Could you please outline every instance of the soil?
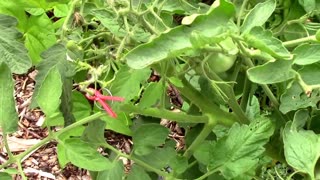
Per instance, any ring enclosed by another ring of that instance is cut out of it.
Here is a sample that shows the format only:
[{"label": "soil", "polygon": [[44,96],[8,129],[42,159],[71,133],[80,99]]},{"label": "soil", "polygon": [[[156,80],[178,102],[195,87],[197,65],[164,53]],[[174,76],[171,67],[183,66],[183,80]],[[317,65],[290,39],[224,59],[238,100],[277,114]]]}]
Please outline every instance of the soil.
[{"label": "soil", "polygon": [[[35,85],[35,77],[38,71],[34,70],[30,70],[29,74],[21,75],[13,75],[15,82],[15,94],[16,106],[19,116],[19,130],[8,137],[8,141],[10,149],[14,154],[19,154],[38,142],[48,136],[48,129],[41,127],[45,120],[45,116],[41,110],[36,108],[31,110],[30,106]],[[53,179],[62,180],[90,180],[91,178],[88,171],[74,166],[72,164],[68,164],[65,168],[60,168],[56,151],[57,142],[51,142],[38,149],[23,160],[22,166],[28,179],[33,180],[49,180]],[[122,152],[129,153],[131,152],[132,143],[131,138],[108,130],[105,133],[106,140],[109,144],[122,151]],[[184,148],[184,141],[183,130],[180,129],[176,123],[163,119],[161,124],[171,129],[171,132],[168,138],[174,139],[177,143],[177,150]],[[0,165],[9,158],[4,147],[0,151]],[[128,160],[123,160],[126,172],[130,171],[130,169],[132,162]],[[16,175],[13,179],[19,180],[22,179],[20,175]],[[168,92],[177,92],[170,88]],[[57,130],[60,128],[55,126],[53,130]],[[14,163],[11,167],[18,168]],[[175,96],[174,101],[177,101],[177,96]],[[180,102],[179,100],[178,107]]]}]

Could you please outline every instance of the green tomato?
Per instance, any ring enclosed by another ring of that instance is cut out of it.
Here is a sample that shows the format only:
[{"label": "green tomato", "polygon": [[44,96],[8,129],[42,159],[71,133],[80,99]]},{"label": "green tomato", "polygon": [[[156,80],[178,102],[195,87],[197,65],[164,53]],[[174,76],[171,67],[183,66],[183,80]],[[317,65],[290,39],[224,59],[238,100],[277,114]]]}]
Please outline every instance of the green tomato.
[{"label": "green tomato", "polygon": [[222,53],[212,53],[214,54],[210,54],[207,58],[207,62],[209,66],[210,69],[216,73],[221,73],[225,72],[231,68],[234,64],[237,56],[235,55],[226,55]]},{"label": "green tomato", "polygon": [[237,55],[239,51],[237,47],[234,43],[230,37],[227,38],[219,43],[222,48],[226,51],[228,52],[228,54],[218,53],[212,53],[205,58],[207,58],[207,62],[211,70],[212,70],[217,73],[220,73],[225,72],[231,68],[235,62]]},{"label": "green tomato", "polygon": [[77,44],[74,40],[69,40],[66,45],[66,48],[71,51],[79,51],[83,49],[79,46]]}]

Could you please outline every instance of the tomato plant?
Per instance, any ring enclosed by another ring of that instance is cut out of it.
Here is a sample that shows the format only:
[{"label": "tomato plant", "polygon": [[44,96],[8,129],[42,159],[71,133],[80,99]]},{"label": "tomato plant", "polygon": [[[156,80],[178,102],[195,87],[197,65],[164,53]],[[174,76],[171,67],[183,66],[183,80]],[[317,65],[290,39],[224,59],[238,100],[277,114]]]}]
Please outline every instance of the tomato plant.
[{"label": "tomato plant", "polygon": [[[319,127],[320,49],[319,39],[320,15],[320,2],[313,0],[283,1],[271,0],[254,1],[220,0],[212,1],[190,0],[130,0],[112,1],[87,0],[57,1],[18,0],[0,2],[0,103],[0,125],[2,129],[3,144],[8,154],[8,160],[1,165],[0,178],[10,179],[12,174],[19,174],[22,179],[27,179],[21,166],[26,156],[49,142],[56,142],[59,165],[62,169],[69,163],[89,171],[92,179],[244,179],[272,179],[276,178],[301,179],[319,179],[318,159],[320,155]],[[17,130],[19,117],[16,111],[12,74],[25,74],[33,67],[38,71],[30,108],[39,108],[45,115],[44,127],[48,129],[48,136],[29,149],[19,154],[13,154],[8,145],[7,137]],[[105,138],[105,130],[125,135],[133,141],[129,152],[124,152],[109,144]],[[173,130],[160,123],[169,120],[183,130],[183,146],[179,148],[172,135]],[[124,170],[122,159],[133,161],[128,171]],[[18,165],[18,171],[9,171],[10,164]],[[62,127],[57,132],[51,127]]]}]

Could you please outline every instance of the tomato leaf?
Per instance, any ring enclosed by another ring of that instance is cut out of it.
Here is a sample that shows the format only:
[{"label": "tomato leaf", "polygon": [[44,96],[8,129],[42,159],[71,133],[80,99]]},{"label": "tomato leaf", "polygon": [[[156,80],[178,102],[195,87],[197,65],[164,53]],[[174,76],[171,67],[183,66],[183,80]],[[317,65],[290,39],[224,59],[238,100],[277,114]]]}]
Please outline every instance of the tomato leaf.
[{"label": "tomato leaf", "polygon": [[242,33],[244,34],[250,31],[253,27],[258,26],[262,26],[268,19],[272,14],[274,11],[276,7],[276,1],[274,0],[268,0],[262,3],[259,3],[252,9],[250,11],[246,16],[242,25],[241,28]]},{"label": "tomato leaf", "polygon": [[286,48],[285,48],[280,40],[272,36],[272,32],[269,30],[264,30],[262,27],[258,26],[260,27],[255,27],[250,30],[250,32],[244,35],[245,40],[249,45],[267,53],[276,58],[287,60],[291,60],[292,56]]},{"label": "tomato leaf", "polygon": [[126,66],[122,66],[119,70],[113,83],[110,90],[114,96],[119,96],[125,98],[125,102],[128,102],[139,95],[140,89],[140,83],[147,80],[151,74],[151,70],[147,69],[136,70],[130,69]]},{"label": "tomato leaf", "polygon": [[298,83],[299,82],[293,82],[286,90],[282,95],[280,99],[280,105],[279,109],[282,113],[286,113],[290,111],[297,110],[301,108],[313,107],[317,107],[317,103],[320,99],[318,90],[312,93],[310,97],[308,97]]},{"label": "tomato leaf", "polygon": [[101,155],[96,149],[92,148],[89,144],[84,142],[79,139],[78,139],[72,138],[74,139],[69,139],[65,140],[64,144],[66,151],[67,158],[71,161],[71,163],[81,168],[82,168],[93,171],[100,171],[112,168],[112,163],[106,158]]},{"label": "tomato leaf", "polygon": [[307,173],[310,177],[314,177],[314,169],[318,159],[320,156],[320,142],[319,135],[315,134],[313,131],[300,129],[298,130],[293,130],[296,128],[292,128],[292,122],[288,122],[285,127],[283,132],[284,152],[286,160],[289,165],[301,172]]},{"label": "tomato leaf", "polygon": [[36,100],[40,107],[43,112],[48,116],[52,115],[55,111],[57,111],[61,101],[60,102],[60,97],[62,93],[62,83],[60,73],[59,74],[57,67],[50,69],[44,80],[41,85],[40,87],[39,85],[38,95],[36,96]]},{"label": "tomato leaf", "polygon": [[60,74],[62,80],[66,78],[71,77],[74,75],[75,66],[71,62],[66,60],[66,54],[67,50],[66,49],[63,45],[59,44],[55,44],[55,45],[51,47],[46,51],[42,54],[43,60],[39,64],[37,67],[38,73],[36,77],[36,82],[35,89],[33,94],[33,101],[31,105],[31,107],[36,107],[37,103],[34,99],[38,96],[40,88],[50,70],[54,68],[57,68]]},{"label": "tomato leaf", "polygon": [[98,174],[96,180],[121,180],[124,175],[124,168],[123,163],[120,159],[119,161],[115,161],[112,163],[112,167],[110,169],[98,172]]},{"label": "tomato leaf", "polygon": [[[206,37],[214,37],[219,35],[225,32],[228,28],[228,22],[235,12],[233,5],[223,0],[221,0],[219,6],[210,10],[207,14],[197,16],[191,25],[183,25],[173,28],[154,39],[150,42],[139,46],[135,48],[126,54],[125,58],[130,68],[137,69],[141,69],[146,67],[154,63],[158,62],[167,58],[177,56],[181,54],[185,51],[192,48],[192,44],[189,37],[193,31],[201,32],[202,35]],[[216,41],[215,37],[213,41]]]},{"label": "tomato leaf", "polygon": [[127,177],[127,180],[142,180],[140,179],[147,180],[151,180],[150,176],[146,173],[144,169],[139,166],[135,164],[133,164],[131,169]]},{"label": "tomato leaf", "polygon": [[295,72],[291,68],[292,61],[286,61],[278,60],[274,62],[269,62],[262,65],[256,66],[252,68],[251,68],[247,71],[248,77],[251,81],[260,84],[270,84],[282,82],[291,79],[295,77]]},{"label": "tomato leaf", "polygon": [[169,132],[169,130],[163,126],[162,126],[158,124],[154,124],[150,123],[152,124],[144,124],[137,128],[133,133],[132,139],[133,137],[134,150],[135,154],[140,155],[146,155],[150,153],[154,150],[156,146],[159,146],[164,143],[167,136]]},{"label": "tomato leaf", "polygon": [[318,44],[303,44],[301,45],[300,45],[294,49],[293,54],[295,55],[294,59],[294,63],[300,65],[306,65],[315,63],[320,61],[320,45]]},{"label": "tomato leaf", "polygon": [[31,66],[31,62],[28,56],[27,51],[23,44],[18,40],[21,39],[22,35],[15,27],[17,25],[17,21],[15,18],[5,15],[0,14],[0,55],[1,53],[0,59],[0,63],[5,62],[10,68],[12,73],[21,74],[26,73],[27,71]]},{"label": "tomato leaf", "polygon": [[229,178],[233,178],[249,170],[258,163],[260,157],[265,150],[263,146],[269,141],[269,137],[273,134],[274,128],[273,124],[268,118],[261,117],[256,119],[248,125],[244,125],[234,124],[231,128],[228,135],[218,140],[215,147],[211,149],[210,154],[211,154],[210,159],[209,168],[212,169],[218,168],[222,173],[224,177]]},{"label": "tomato leaf", "polygon": [[29,51],[29,54],[32,60],[33,64],[38,64],[41,60],[40,54],[51,46],[56,42],[55,31],[54,33],[53,25],[51,21],[45,13],[39,16],[31,16],[28,20],[27,24],[24,28],[25,34],[24,33],[25,41],[25,45]]},{"label": "tomato leaf", "polygon": [[304,82],[308,85],[320,85],[320,79],[314,77],[319,77],[320,75],[320,63],[314,63],[309,65],[303,66],[303,68],[298,71],[299,74]]},{"label": "tomato leaf", "polygon": [[14,91],[14,83],[13,81],[11,72],[8,66],[4,63],[0,63],[0,82],[1,80],[0,87],[0,125],[2,129],[2,131],[6,133],[10,133],[16,131],[18,126],[18,115],[15,108]]}]

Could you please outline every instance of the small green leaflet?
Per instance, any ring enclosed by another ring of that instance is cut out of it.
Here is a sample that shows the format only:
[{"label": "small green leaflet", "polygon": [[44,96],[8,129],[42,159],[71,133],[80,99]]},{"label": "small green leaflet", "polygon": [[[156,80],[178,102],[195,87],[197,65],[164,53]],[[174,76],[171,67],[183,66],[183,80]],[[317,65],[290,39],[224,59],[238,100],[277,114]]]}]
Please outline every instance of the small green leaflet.
[{"label": "small green leaflet", "polygon": [[14,132],[17,130],[18,122],[18,115],[15,108],[14,91],[14,83],[13,81],[11,72],[8,66],[4,63],[0,63],[0,114],[0,125],[4,133],[9,133]]},{"label": "small green leaflet", "polygon": [[279,110],[284,114],[290,111],[297,110],[301,108],[312,107],[316,107],[318,102],[319,100],[320,102],[319,91],[319,90],[312,92],[310,97],[307,96],[302,89],[298,83],[299,82],[294,81],[281,96],[280,101],[280,105]]},{"label": "small green leaflet", "polygon": [[140,88],[140,83],[147,80],[151,74],[151,70],[147,68],[138,70],[130,69],[126,66],[122,66],[118,72],[117,72],[115,80],[113,82],[110,90],[114,96],[119,96],[125,98],[125,102],[128,102],[134,98],[139,96]]},{"label": "small green leaflet", "polygon": [[124,169],[124,165],[122,161],[123,160],[117,160],[119,161],[115,161],[112,163],[112,167],[110,169],[98,172],[98,174],[95,180],[121,180],[124,175],[125,170]]},{"label": "small green leaflet", "polygon": [[265,149],[263,147],[269,140],[274,131],[274,127],[271,121],[264,117],[260,117],[251,122],[249,125],[241,125],[241,126],[237,123],[233,125],[229,131],[228,135],[218,140],[214,148],[211,148],[210,157],[209,170],[218,169],[222,172],[224,177],[228,179],[233,178],[237,176],[250,170],[254,166],[258,163],[260,157],[263,153]]},{"label": "small green leaflet", "polygon": [[21,74],[26,73],[27,71],[31,66],[31,62],[28,56],[28,54],[27,50],[24,46],[19,40],[22,38],[22,34],[16,29],[17,21],[16,19],[10,16],[0,14],[0,55],[1,53],[0,59],[0,63],[5,62],[10,68],[12,73]]},{"label": "small green leaflet", "polygon": [[320,63],[314,63],[309,65],[303,66],[303,68],[298,71],[299,74],[304,82],[308,85],[320,85],[320,79],[316,77],[320,77]]},{"label": "small green leaflet", "polygon": [[65,140],[64,144],[63,144],[66,150],[66,153],[67,157],[71,162],[73,164],[81,168],[82,168],[93,171],[100,171],[112,168],[112,164],[109,159],[106,158],[101,155],[97,150],[93,148],[87,143],[86,143],[79,139],[73,138],[75,139],[69,139]]},{"label": "small green leaflet", "polygon": [[32,102],[31,107],[36,107],[37,105],[36,101],[34,101],[34,99],[38,96],[39,92],[39,90],[46,77],[52,68],[57,68],[60,74],[61,78],[62,79],[73,76],[75,72],[75,68],[74,64],[66,59],[66,53],[67,51],[65,47],[61,44],[55,44],[55,45],[51,47],[46,51],[42,53],[42,57],[44,59],[39,64],[36,69],[38,70],[38,73],[36,77],[36,83],[34,92],[33,96],[33,100]]},{"label": "small green leaflet", "polygon": [[208,13],[197,16],[191,25],[183,25],[173,28],[154,39],[151,42],[143,44],[135,48],[126,54],[125,58],[130,68],[137,69],[141,69],[146,67],[152,64],[160,61],[170,57],[174,57],[179,55],[189,49],[192,49],[192,44],[189,38],[193,31],[201,32],[203,36],[208,37],[214,37],[221,34],[225,32],[230,28],[228,25],[229,20],[234,16],[235,10],[233,5],[223,0],[221,0],[219,6],[215,8],[210,9]]},{"label": "small green leaflet", "polygon": [[143,109],[146,108],[151,107],[159,102],[164,92],[163,92],[164,87],[162,81],[158,82],[153,82],[149,83],[149,84],[145,90],[141,99],[138,106]]},{"label": "small green leaflet", "polygon": [[318,159],[320,156],[320,141],[319,136],[312,131],[308,130],[298,129],[296,127],[292,127],[292,122],[288,122],[285,127],[283,132],[284,152],[286,160],[289,165],[301,172],[307,173],[311,179],[314,179],[314,169]]},{"label": "small green leaflet", "polygon": [[54,32],[53,24],[51,20],[47,15],[47,14],[43,13],[42,15],[29,17],[26,25],[24,28],[25,45],[29,52],[29,56],[31,57],[33,64],[38,64],[41,60],[40,54],[45,50],[47,49],[55,43],[56,43],[55,30]]},{"label": "small green leaflet", "polygon": [[265,52],[276,58],[283,60],[288,60],[292,59],[292,56],[286,48],[285,48],[280,40],[272,36],[272,32],[269,30],[264,30],[262,27],[258,26],[251,29],[250,32],[244,35],[244,38],[247,43],[253,47]]},{"label": "small green leaflet", "polygon": [[276,7],[276,1],[274,0],[268,0],[262,3],[259,3],[247,14],[241,27],[241,30],[243,34],[244,34],[250,31],[253,27],[258,26],[262,26],[268,19],[272,14],[274,11]]},{"label": "small green leaflet", "polygon": [[252,68],[250,68],[247,72],[249,80],[256,83],[261,84],[270,84],[282,82],[291,79],[295,77],[295,73],[291,68],[292,61],[286,61],[278,60],[274,62],[269,62],[262,65],[256,66]]},{"label": "small green leaflet", "polygon": [[165,127],[158,124],[155,124],[152,123],[148,124],[144,124],[137,128],[133,133],[132,140],[133,138],[134,150],[135,154],[140,155],[146,155],[152,152],[155,148],[156,147],[161,145],[165,143],[165,139],[166,139],[169,132],[169,130]]},{"label": "small green leaflet", "polygon": [[320,61],[320,44],[304,44],[300,45],[293,50],[293,54],[295,55],[294,59],[294,63],[300,65],[306,65],[315,63]]},{"label": "small green leaflet", "polygon": [[127,177],[127,180],[151,180],[151,179],[145,170],[139,166],[135,164],[133,164],[131,169]]},{"label": "small green leaflet", "polygon": [[42,111],[48,116],[52,115],[57,111],[60,104],[60,98],[62,91],[62,83],[60,75],[57,68],[55,67],[49,71],[44,80],[39,88],[38,95],[37,97],[36,95],[36,100]]}]

